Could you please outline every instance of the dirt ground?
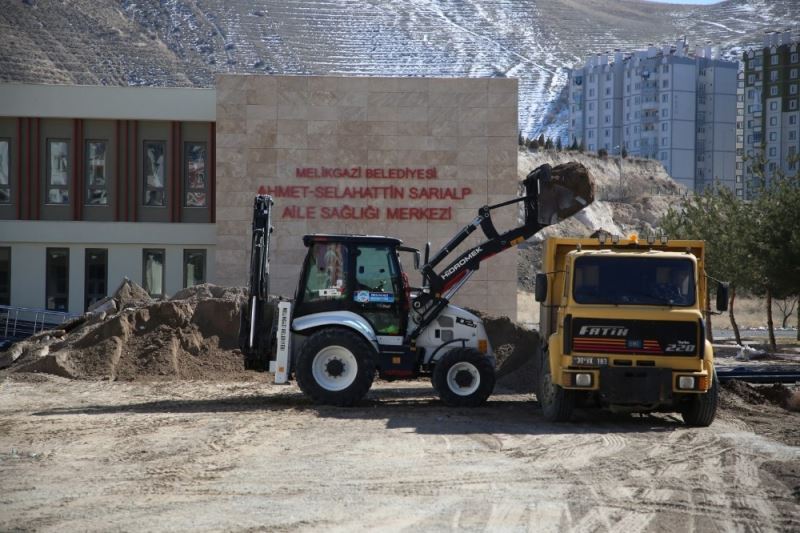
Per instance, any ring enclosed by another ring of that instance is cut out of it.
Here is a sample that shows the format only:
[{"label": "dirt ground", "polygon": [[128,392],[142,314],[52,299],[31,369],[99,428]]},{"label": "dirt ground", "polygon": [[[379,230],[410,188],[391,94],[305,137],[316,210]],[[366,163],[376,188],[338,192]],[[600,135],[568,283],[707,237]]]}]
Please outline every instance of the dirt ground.
[{"label": "dirt ground", "polygon": [[248,382],[140,382],[76,381],[38,374],[8,374],[0,385],[0,530],[195,530],[199,531],[286,530],[429,530],[634,531],[800,530],[800,415],[769,405],[754,405],[745,396],[726,389],[718,420],[708,429],[686,429],[674,415],[628,416],[582,412],[577,423],[557,425],[544,422],[531,395],[497,392],[484,407],[472,410],[444,408],[436,401],[428,382],[378,383],[362,406],[348,409],[312,406],[296,387],[268,384],[266,375],[253,373]]}]

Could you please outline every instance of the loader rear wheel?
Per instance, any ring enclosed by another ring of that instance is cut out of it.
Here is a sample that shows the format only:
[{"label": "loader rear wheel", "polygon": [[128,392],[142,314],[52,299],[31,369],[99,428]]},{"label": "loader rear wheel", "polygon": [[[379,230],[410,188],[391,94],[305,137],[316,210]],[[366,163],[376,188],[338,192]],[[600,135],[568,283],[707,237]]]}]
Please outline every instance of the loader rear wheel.
[{"label": "loader rear wheel", "polygon": [[541,407],[545,419],[550,422],[568,422],[571,418],[575,403],[575,391],[563,389],[560,385],[553,383],[548,353],[547,351],[541,351],[542,357],[539,367],[538,386],[536,389],[537,398]]},{"label": "loader rear wheel", "polygon": [[685,424],[689,426],[702,427],[709,427],[715,418],[718,405],[718,378],[714,369],[711,388],[704,394],[693,394],[691,400],[682,408],[681,413]]},{"label": "loader rear wheel", "polygon": [[491,361],[478,350],[470,348],[457,348],[445,353],[436,364],[432,378],[433,385],[442,400],[446,405],[454,407],[475,407],[483,404],[493,391],[495,383],[495,377],[494,368]]},{"label": "loader rear wheel", "polygon": [[339,328],[329,328],[318,331],[310,336],[303,344],[298,355],[295,374],[299,387],[317,403],[339,406],[351,406],[362,400],[371,387],[375,372],[374,351],[364,338],[357,333]]}]

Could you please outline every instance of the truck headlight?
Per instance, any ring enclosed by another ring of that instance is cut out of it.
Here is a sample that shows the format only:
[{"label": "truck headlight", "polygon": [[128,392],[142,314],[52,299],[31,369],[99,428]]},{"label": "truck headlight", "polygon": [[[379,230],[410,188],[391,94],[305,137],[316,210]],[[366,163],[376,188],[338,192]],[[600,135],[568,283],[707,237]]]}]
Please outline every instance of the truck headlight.
[{"label": "truck headlight", "polygon": [[678,389],[691,390],[695,389],[695,385],[696,381],[694,376],[679,376],[678,381]]},{"label": "truck headlight", "polygon": [[582,387],[590,387],[592,383],[592,374],[588,373],[579,373],[575,375],[575,385]]}]

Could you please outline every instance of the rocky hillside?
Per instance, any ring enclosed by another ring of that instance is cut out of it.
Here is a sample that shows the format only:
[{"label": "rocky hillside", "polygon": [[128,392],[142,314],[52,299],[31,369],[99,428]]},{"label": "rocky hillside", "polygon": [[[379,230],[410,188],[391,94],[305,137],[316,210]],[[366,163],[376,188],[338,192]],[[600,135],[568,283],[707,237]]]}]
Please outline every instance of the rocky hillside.
[{"label": "rocky hillside", "polygon": [[212,85],[214,72],[420,76],[512,76],[520,79],[520,127],[525,133],[555,135],[565,127],[562,92],[566,79],[564,68],[580,62],[588,55],[620,48],[626,50],[670,42],[685,35],[690,44],[718,43],[730,57],[738,55],[743,47],[761,43],[762,32],[798,26],[800,14],[796,0],[731,0],[708,6],[677,5],[635,0],[70,0],[4,0],[0,18],[3,45],[0,49],[0,81],[132,85]]},{"label": "rocky hillside", "polygon": [[518,167],[519,178],[523,179],[530,171],[542,164],[555,165],[575,160],[587,167],[596,184],[596,201],[577,216],[543,230],[522,246],[518,274],[521,289],[532,290],[535,273],[540,271],[542,241],[549,236],[588,236],[601,229],[613,234],[624,236],[634,233],[644,236],[657,231],[658,222],[675,203],[680,201],[686,193],[685,189],[672,180],[659,161],[639,159],[601,158],[594,155],[571,152],[541,151],[533,153],[522,150],[519,152]]}]

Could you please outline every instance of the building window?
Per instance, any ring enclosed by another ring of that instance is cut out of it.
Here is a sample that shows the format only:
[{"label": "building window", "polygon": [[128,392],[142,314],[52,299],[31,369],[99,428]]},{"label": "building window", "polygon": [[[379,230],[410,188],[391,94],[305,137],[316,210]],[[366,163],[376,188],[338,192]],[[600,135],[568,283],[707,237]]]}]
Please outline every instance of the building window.
[{"label": "building window", "polygon": [[770,88],[770,96],[777,96],[778,94],[778,88],[777,86],[773,86],[771,87]]},{"label": "building window", "polygon": [[795,131],[789,131],[788,134],[788,140],[792,141],[796,140],[797,134],[797,132]]},{"label": "building window", "polygon": [[593,151],[595,150],[595,146],[594,144],[590,144],[589,147],[589,151]]},{"label": "building window", "polygon": [[85,179],[87,188],[86,195],[86,205],[108,205],[107,178],[107,160],[106,155],[107,145],[107,141],[90,140],[86,142],[86,174]]},{"label": "building window", "polygon": [[777,54],[773,54],[770,59],[770,64],[773,65],[778,65],[779,60],[779,56]]},{"label": "building window", "polygon": [[749,76],[748,74],[748,84],[753,84],[755,81],[755,76],[754,74],[750,74]]},{"label": "building window", "polygon": [[668,137],[662,137],[661,141],[661,145],[664,146],[666,146],[668,143]]},{"label": "building window", "polygon": [[667,88],[669,85],[669,80],[662,80],[662,88]]},{"label": "building window", "polygon": [[165,273],[165,249],[143,249],[143,288],[153,297],[164,297]]},{"label": "building window", "polygon": [[10,176],[11,168],[9,156],[11,152],[9,139],[0,139],[0,204],[10,203],[11,199]]},{"label": "building window", "polygon": [[769,147],[769,156],[771,157],[775,157],[776,155],[776,149],[775,147],[771,147],[770,149]]},{"label": "building window", "polygon": [[660,159],[663,161],[667,160],[667,153],[666,151],[662,151],[660,154]]},{"label": "building window", "polygon": [[11,270],[10,266],[11,256],[11,247],[2,247],[0,250],[0,305],[10,305]]},{"label": "building window", "polygon": [[794,85],[790,85],[789,90],[789,94],[792,95],[796,95],[798,92],[798,85],[796,84],[792,84]]},{"label": "building window", "polygon": [[778,108],[778,103],[774,101],[772,102],[770,102],[770,110],[773,111],[777,110]]},{"label": "building window", "polygon": [[796,110],[797,108],[797,100],[790,100],[789,103],[789,110]]},{"label": "building window", "polygon": [[793,63],[797,63],[798,61],[798,53],[792,53],[791,56],[790,61]]},{"label": "building window", "polygon": [[208,186],[207,173],[207,150],[206,143],[192,142],[187,142],[184,146],[184,155],[185,159],[184,164],[185,180],[184,184],[185,194],[185,207],[207,207],[207,190]]},{"label": "building window", "polygon": [[590,138],[590,139],[594,137],[594,131],[592,130],[591,129],[588,133],[588,138]]},{"label": "building window", "polygon": [[798,69],[796,68],[794,68],[790,70],[790,78],[793,79],[797,79],[798,77]]},{"label": "building window", "polygon": [[770,132],[769,135],[769,141],[772,142],[776,141],[777,139],[777,133],[775,132]]},{"label": "building window", "polygon": [[610,123],[610,118],[609,116],[605,116],[604,119],[604,123],[606,124]]},{"label": "building window", "polygon": [[68,310],[69,290],[69,249],[65,248],[46,248],[46,309],[51,310],[65,312]]},{"label": "building window", "polygon": [[191,287],[206,282],[206,250],[184,250],[183,269],[183,287]]},{"label": "building window", "polygon": [[777,124],[777,117],[773,117],[775,116],[771,117],[770,118],[770,126],[776,126]]},{"label": "building window", "polygon": [[662,109],[661,112],[661,117],[664,118],[668,117],[668,109]]},{"label": "building window", "polygon": [[86,311],[93,304],[107,296],[107,275],[108,271],[107,266],[108,262],[107,259],[108,253],[106,249],[85,249],[85,290],[84,307]]},{"label": "building window", "polygon": [[47,204],[69,204],[69,142],[66,140],[47,140]]},{"label": "building window", "polygon": [[779,74],[777,70],[770,72],[770,81],[777,81],[778,79],[778,74]]},{"label": "building window", "polygon": [[605,95],[610,95],[610,88],[606,87],[608,88],[605,88]]},{"label": "building window", "polygon": [[589,89],[589,97],[593,97],[594,95],[594,89]]},{"label": "building window", "polygon": [[661,102],[663,103],[667,103],[669,98],[669,95],[667,94],[663,94],[661,97]]},{"label": "building window", "polygon": [[149,206],[162,207],[166,205],[165,192],[165,153],[166,143],[163,141],[143,141],[143,159],[144,179],[143,204]]},{"label": "building window", "polygon": [[669,65],[663,65],[662,68],[662,72],[665,73],[669,73]]},{"label": "building window", "polygon": [[605,108],[606,110],[610,109],[610,102],[606,101],[605,104]]},{"label": "building window", "polygon": [[594,109],[594,104],[593,102],[589,102],[588,105],[588,109],[589,111],[593,111]]},{"label": "building window", "polygon": [[606,138],[610,136],[610,131],[609,129],[605,129],[604,134]]},{"label": "building window", "polygon": [[666,132],[668,129],[668,123],[664,122],[661,125],[661,130],[662,132]]},{"label": "building window", "polygon": [[796,124],[797,119],[797,115],[793,115],[789,117],[789,124],[792,125]]}]

